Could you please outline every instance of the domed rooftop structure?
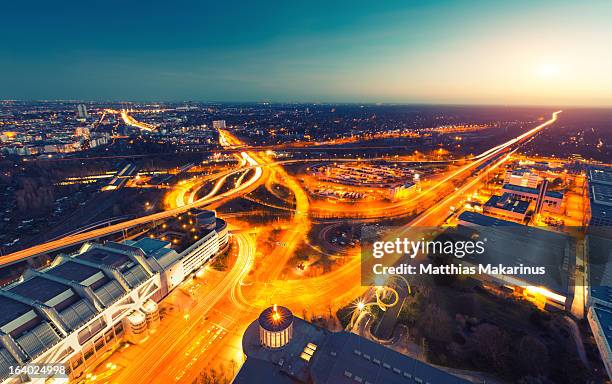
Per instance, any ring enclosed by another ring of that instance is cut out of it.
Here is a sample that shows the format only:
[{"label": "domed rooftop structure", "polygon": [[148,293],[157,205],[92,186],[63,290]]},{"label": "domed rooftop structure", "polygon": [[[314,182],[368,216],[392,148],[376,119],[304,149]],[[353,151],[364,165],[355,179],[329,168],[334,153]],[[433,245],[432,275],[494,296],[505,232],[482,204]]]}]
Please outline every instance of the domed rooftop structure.
[{"label": "domed rooftop structure", "polygon": [[260,344],[265,347],[274,349],[283,347],[285,345],[292,339],[293,333],[293,328],[294,316],[288,308],[275,305],[264,310],[260,315],[258,319],[260,338]]}]

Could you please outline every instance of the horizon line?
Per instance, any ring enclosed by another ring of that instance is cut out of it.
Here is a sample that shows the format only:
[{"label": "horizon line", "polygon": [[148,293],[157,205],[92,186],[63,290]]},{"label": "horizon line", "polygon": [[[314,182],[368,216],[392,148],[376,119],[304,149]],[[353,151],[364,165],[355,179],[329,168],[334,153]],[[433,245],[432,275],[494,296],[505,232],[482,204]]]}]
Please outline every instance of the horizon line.
[{"label": "horizon line", "polygon": [[70,102],[93,103],[140,103],[144,104],[151,103],[169,104],[188,103],[217,104],[259,104],[280,105],[284,104],[295,105],[357,105],[380,106],[416,106],[481,107],[530,107],[535,108],[539,107],[552,108],[585,108],[612,109],[612,104],[536,104],[502,103],[487,103],[435,102],[424,102],[420,101],[408,102],[353,101],[294,101],[244,100],[224,101],[202,100],[142,100],[92,99],[9,99],[0,99],[0,103],[13,102],[28,102],[32,103],[53,102]]}]

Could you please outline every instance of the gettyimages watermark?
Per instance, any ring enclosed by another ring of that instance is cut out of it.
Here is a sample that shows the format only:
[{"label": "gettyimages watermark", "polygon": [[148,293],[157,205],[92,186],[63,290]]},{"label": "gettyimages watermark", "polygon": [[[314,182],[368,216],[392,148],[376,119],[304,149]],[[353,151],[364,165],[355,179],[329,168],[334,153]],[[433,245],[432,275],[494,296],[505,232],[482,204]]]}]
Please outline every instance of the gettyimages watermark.
[{"label": "gettyimages watermark", "polygon": [[[567,233],[554,232],[522,225],[491,227],[470,226],[444,227],[389,227],[374,225],[362,227],[361,235],[361,284],[368,286],[382,285],[397,275],[425,284],[434,280],[470,277],[494,281],[501,285],[531,287],[539,287],[562,296],[570,295],[577,283],[575,279],[577,247],[577,234],[585,232],[578,228]],[[609,255],[598,255],[603,265],[610,259]]]}]

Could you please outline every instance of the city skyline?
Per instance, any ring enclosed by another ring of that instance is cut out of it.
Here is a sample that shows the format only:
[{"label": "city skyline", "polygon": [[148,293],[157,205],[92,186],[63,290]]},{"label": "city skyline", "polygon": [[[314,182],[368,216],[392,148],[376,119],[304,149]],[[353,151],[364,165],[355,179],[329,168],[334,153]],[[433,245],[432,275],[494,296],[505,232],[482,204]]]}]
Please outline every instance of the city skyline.
[{"label": "city skyline", "polygon": [[[612,56],[604,48],[612,43],[612,29],[605,21],[611,5],[594,1],[588,8],[574,2],[543,2],[536,5],[525,2],[510,5],[464,2],[357,4],[347,3],[295,5],[269,3],[259,4],[213,4],[184,1],[169,8],[159,1],[146,7],[109,2],[93,4],[86,10],[73,2],[40,5],[26,9],[21,4],[8,4],[0,30],[5,38],[1,48],[0,71],[3,85],[0,95],[2,99],[49,99],[175,101],[186,100],[209,101],[333,102],[428,104],[548,105],[612,106],[612,79],[607,70],[612,64]],[[27,15],[29,24],[21,18],[10,15]]]}]

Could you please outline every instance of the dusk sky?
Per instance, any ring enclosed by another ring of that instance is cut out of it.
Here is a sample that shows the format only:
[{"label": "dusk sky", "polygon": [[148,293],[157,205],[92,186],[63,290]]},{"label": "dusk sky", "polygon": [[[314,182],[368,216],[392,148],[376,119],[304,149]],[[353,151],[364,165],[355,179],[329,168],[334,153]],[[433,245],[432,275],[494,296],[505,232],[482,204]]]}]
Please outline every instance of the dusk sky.
[{"label": "dusk sky", "polygon": [[142,1],[76,1],[3,1],[0,23],[0,99],[55,99],[173,101],[264,101],[448,103],[575,105],[612,106],[612,1],[571,2],[561,1],[436,1],[311,1],[298,3],[290,1]]}]

